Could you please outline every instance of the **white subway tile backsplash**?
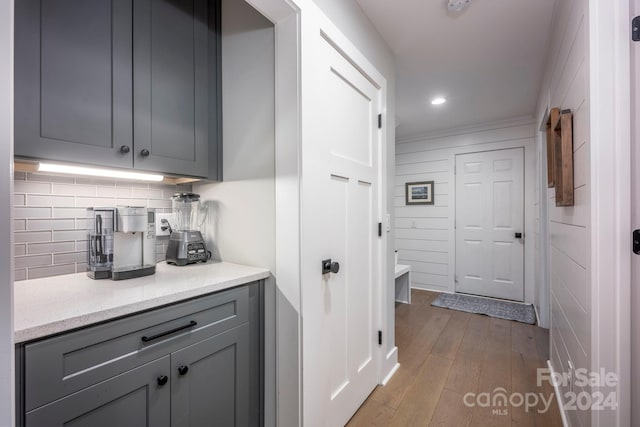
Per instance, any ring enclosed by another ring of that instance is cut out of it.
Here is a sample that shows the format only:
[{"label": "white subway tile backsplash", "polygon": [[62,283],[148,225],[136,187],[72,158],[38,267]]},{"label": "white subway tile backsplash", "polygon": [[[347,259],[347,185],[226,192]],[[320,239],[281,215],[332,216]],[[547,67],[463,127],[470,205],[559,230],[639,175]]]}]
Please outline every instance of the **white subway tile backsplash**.
[{"label": "white subway tile backsplash", "polygon": [[148,203],[148,207],[160,209],[171,209],[171,200],[155,199],[149,199]]},{"label": "white subway tile backsplash", "polygon": [[32,243],[28,244],[27,249],[27,254],[31,255],[48,253],[48,254],[64,252],[71,252],[75,250],[75,242],[56,242],[54,243]]},{"label": "white subway tile backsplash", "polygon": [[97,197],[107,197],[114,198],[118,197],[125,198],[132,197],[132,189],[127,187],[118,187],[112,186],[108,187],[99,186],[97,189]]},{"label": "white subway tile backsplash", "polygon": [[29,181],[45,182],[54,183],[68,183],[73,184],[75,180],[74,176],[56,175],[52,175],[37,173],[28,173],[25,178]]},{"label": "white subway tile backsplash", "polygon": [[34,279],[44,277],[48,277],[66,274],[72,274],[76,272],[76,264],[66,264],[64,265],[55,265],[44,267],[29,268],[27,272],[28,279]]},{"label": "white subway tile backsplash", "polygon": [[79,262],[77,263],[76,264],[76,273],[86,273],[87,269],[87,263],[85,262]]},{"label": "white subway tile backsplash", "polygon": [[60,196],[38,195],[31,195],[31,194],[26,197],[28,197],[27,202],[29,206],[38,206],[61,207],[74,207],[75,202],[74,197],[70,196]]},{"label": "white subway tile backsplash", "polygon": [[53,264],[61,264],[77,262],[81,262],[86,263],[87,259],[87,252],[73,252],[69,253],[62,253],[53,255]]},{"label": "white subway tile backsplash", "polygon": [[52,258],[52,254],[42,254],[44,255],[32,256],[15,256],[15,268],[21,268],[42,266],[46,266],[51,264]]},{"label": "white subway tile backsplash", "polygon": [[24,194],[28,193],[43,194],[51,194],[51,185],[53,184],[40,182],[20,181],[14,181],[14,192]]},{"label": "white subway tile backsplash", "polygon": [[63,184],[58,184],[54,183],[52,186],[52,194],[61,195],[84,196],[90,196],[88,197],[96,196],[96,185],[85,185]]},{"label": "white subway tile backsplash", "polygon": [[155,199],[163,199],[163,189],[148,189],[132,188],[132,195],[134,198]]},{"label": "white subway tile backsplash", "polygon": [[31,219],[27,221],[26,229],[30,231],[53,230],[72,230],[76,228],[74,219]]},{"label": "white subway tile backsplash", "polygon": [[14,217],[18,219],[26,218],[24,219],[33,218],[50,218],[52,209],[48,207],[14,207]]},{"label": "white subway tile backsplash", "polygon": [[53,234],[49,231],[41,231],[39,232],[16,232],[14,239],[15,243],[20,243],[41,242],[50,242]]},{"label": "white subway tile backsplash", "polygon": [[118,206],[144,206],[144,207],[148,206],[148,200],[146,199],[141,199],[131,198],[129,199],[116,199],[115,201],[115,205]]},{"label": "white subway tile backsplash", "polygon": [[14,280],[16,281],[25,280],[26,278],[26,269],[18,269],[14,271]]},{"label": "white subway tile backsplash", "polygon": [[82,229],[80,230],[58,231],[53,231],[53,241],[56,242],[65,241],[86,240],[88,239],[87,234],[87,229]]},{"label": "white subway tile backsplash", "polygon": [[84,208],[96,206],[103,206],[101,207],[110,206],[114,206],[114,198],[109,198],[85,197],[76,197],[76,208]]},{"label": "white subway tile backsplash", "polygon": [[80,218],[87,218],[87,213],[86,209],[80,208],[53,208],[53,218],[65,218],[69,219]]},{"label": "white subway tile backsplash", "polygon": [[[160,183],[149,184],[85,177],[58,176],[16,172],[14,176],[15,244],[15,280],[21,280],[86,271],[86,253],[88,249],[86,233],[91,224],[85,207],[98,206],[137,205],[156,208],[158,212],[171,212],[171,204],[170,197],[177,192],[191,191],[191,184],[177,186]],[[168,238],[159,238],[156,250],[157,261],[164,260]]]},{"label": "white subway tile backsplash", "polygon": [[75,184],[82,185],[93,185],[112,186],[116,186],[116,181],[112,179],[106,178],[93,177],[85,176],[77,176],[75,179]]}]

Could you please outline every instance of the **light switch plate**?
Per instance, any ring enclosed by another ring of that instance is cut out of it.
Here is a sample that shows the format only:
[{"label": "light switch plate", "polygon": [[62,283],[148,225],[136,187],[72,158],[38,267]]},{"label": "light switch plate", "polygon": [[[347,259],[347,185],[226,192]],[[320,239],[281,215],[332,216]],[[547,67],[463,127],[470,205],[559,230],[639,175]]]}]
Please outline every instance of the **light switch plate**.
[{"label": "light switch plate", "polygon": [[385,223],[386,231],[389,232],[391,231],[391,215],[389,214],[385,214]]}]

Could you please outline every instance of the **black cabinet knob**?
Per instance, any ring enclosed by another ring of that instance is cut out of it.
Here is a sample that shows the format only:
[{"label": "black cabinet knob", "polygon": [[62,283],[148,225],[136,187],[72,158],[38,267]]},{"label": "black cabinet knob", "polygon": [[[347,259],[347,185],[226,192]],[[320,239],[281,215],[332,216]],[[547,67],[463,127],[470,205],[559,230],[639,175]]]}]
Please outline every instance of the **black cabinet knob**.
[{"label": "black cabinet knob", "polygon": [[168,381],[168,377],[164,375],[162,375],[157,378],[157,384],[160,386],[164,386]]},{"label": "black cabinet knob", "polygon": [[147,157],[151,154],[150,153],[148,149],[143,149],[142,151],[141,149],[140,155],[143,157]]},{"label": "black cabinet knob", "polygon": [[178,371],[180,375],[185,375],[188,371],[189,370],[188,366],[186,366],[182,365],[178,367]]},{"label": "black cabinet knob", "polygon": [[120,152],[124,154],[126,154],[130,152],[130,147],[126,145],[122,145],[120,148]]}]

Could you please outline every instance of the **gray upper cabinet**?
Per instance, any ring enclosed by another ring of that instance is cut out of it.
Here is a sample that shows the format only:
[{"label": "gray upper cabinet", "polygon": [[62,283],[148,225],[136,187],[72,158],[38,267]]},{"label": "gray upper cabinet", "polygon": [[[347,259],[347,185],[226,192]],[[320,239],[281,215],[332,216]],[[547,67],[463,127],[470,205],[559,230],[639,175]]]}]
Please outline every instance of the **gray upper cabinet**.
[{"label": "gray upper cabinet", "polygon": [[67,161],[117,167],[131,168],[168,174],[221,179],[219,44],[219,0],[20,0],[16,5],[15,154],[21,157]]},{"label": "gray upper cabinet", "polygon": [[215,53],[215,34],[210,34],[210,28],[215,28],[215,9],[209,0],[135,0],[133,34],[134,57],[133,64],[135,165],[143,169],[187,175],[208,176],[209,118],[209,82],[215,85],[215,55],[210,61],[209,52]]},{"label": "gray upper cabinet", "polygon": [[121,146],[132,147],[132,83],[131,79],[132,59],[132,0],[56,0],[52,1],[20,0],[15,5],[15,155],[43,159],[72,161],[118,167],[132,167],[132,152],[125,153],[120,150]]}]

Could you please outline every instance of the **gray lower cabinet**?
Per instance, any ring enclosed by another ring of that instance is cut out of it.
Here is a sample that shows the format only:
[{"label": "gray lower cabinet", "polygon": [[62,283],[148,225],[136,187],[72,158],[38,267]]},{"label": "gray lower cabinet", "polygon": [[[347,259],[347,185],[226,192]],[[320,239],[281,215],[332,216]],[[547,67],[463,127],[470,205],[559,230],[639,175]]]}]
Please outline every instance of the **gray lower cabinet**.
[{"label": "gray lower cabinet", "polygon": [[168,374],[170,365],[169,356],[162,358],[85,389],[26,414],[26,427],[61,427],[71,425],[75,427],[138,427],[143,426],[170,427],[170,384],[159,385],[158,378]]},{"label": "gray lower cabinet", "polygon": [[172,354],[171,361],[173,378],[172,391],[171,426],[176,427],[203,426],[249,426],[249,369],[249,326],[245,324],[232,330],[188,347]]},{"label": "gray lower cabinet", "polygon": [[34,427],[81,426],[104,426],[197,427],[204,426],[262,426],[262,347],[262,287],[259,281],[250,284],[61,335],[19,345],[16,352],[17,382],[18,426]]},{"label": "gray lower cabinet", "polygon": [[221,180],[219,37],[219,0],[20,0],[15,7],[15,155],[19,157],[64,161],[207,178]]}]

